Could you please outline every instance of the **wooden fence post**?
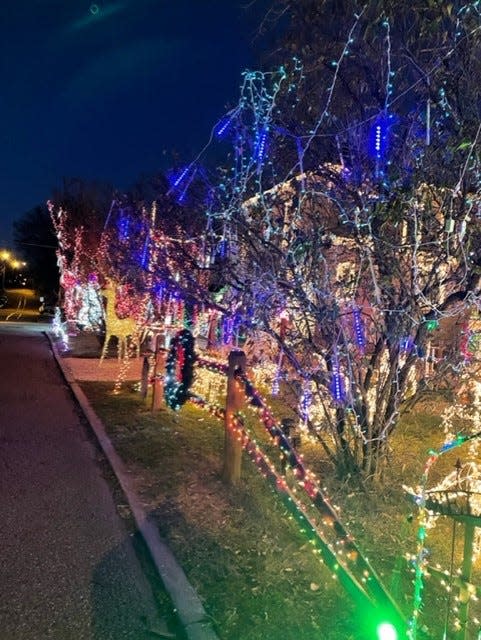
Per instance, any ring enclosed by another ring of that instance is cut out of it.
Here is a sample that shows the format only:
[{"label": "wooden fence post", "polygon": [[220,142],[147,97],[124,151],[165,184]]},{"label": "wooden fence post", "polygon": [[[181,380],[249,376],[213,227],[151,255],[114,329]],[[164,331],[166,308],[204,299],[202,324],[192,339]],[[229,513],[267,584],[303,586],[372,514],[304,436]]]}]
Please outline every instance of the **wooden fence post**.
[{"label": "wooden fence post", "polygon": [[246,357],[243,351],[239,350],[234,350],[229,353],[228,362],[228,375],[226,401],[225,426],[224,463],[222,477],[225,482],[232,485],[236,484],[240,481],[241,473],[242,445],[235,435],[231,427],[232,418],[240,411],[244,403],[244,395],[235,378],[235,371],[240,369],[244,373],[246,369]]},{"label": "wooden fence post", "polygon": [[163,395],[163,380],[161,372],[164,366],[164,355],[160,348],[160,339],[164,340],[165,336],[162,334],[158,334],[155,336],[154,347],[154,357],[153,380],[151,411],[159,410],[163,405],[164,400]]},{"label": "wooden fence post", "polygon": [[475,525],[473,521],[467,520],[465,522],[463,560],[461,577],[463,582],[460,589],[459,600],[459,617],[460,627],[455,637],[461,640],[466,640],[470,637],[468,625],[469,619],[469,603],[471,596],[468,587],[471,581],[472,566],[473,560],[473,549],[475,533]]},{"label": "wooden fence post", "polygon": [[142,399],[145,400],[148,392],[149,380],[149,374],[150,368],[149,357],[146,355],[144,355],[142,363],[141,380],[141,385],[140,390]]}]

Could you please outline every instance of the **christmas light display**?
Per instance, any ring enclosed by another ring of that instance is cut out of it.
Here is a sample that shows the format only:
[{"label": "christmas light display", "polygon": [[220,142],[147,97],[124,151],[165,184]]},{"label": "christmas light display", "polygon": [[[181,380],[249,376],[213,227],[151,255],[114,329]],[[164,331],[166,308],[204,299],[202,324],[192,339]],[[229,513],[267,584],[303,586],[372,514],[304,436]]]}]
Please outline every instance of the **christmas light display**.
[{"label": "christmas light display", "polygon": [[[79,244],[82,236],[81,229],[75,229],[75,240],[69,237],[66,228],[66,221],[67,215],[66,211],[61,208],[56,209],[53,203],[49,200],[48,205],[50,215],[58,241],[57,262],[60,274],[60,284],[63,290],[64,298],[62,307],[66,317],[67,322],[75,322],[79,305],[76,294],[78,290],[79,278],[77,270],[79,259]],[[68,254],[73,252],[73,258],[68,259]]]},{"label": "christmas light display", "polygon": [[[188,321],[192,330],[207,340],[207,348],[238,344],[237,325],[276,338],[277,372],[271,383],[276,394],[283,380],[297,397],[292,403],[306,427],[345,468],[350,463],[369,477],[377,475],[386,442],[395,429],[404,399],[419,390],[412,380],[428,371],[430,316],[441,322],[460,313],[451,300],[474,303],[477,293],[475,274],[479,259],[474,229],[480,200],[476,187],[477,157],[474,152],[479,132],[469,129],[460,141],[448,126],[459,115],[444,74],[442,59],[456,65],[463,40],[476,36],[477,3],[466,3],[442,26],[446,31],[441,54],[414,74],[406,68],[389,12],[373,17],[367,6],[348,19],[344,39],[320,83],[318,105],[303,119],[296,121],[297,107],[307,77],[302,62],[296,58],[270,72],[250,71],[243,73],[239,102],[213,128],[211,139],[192,162],[171,174],[169,197],[188,202],[190,192],[205,194],[205,230],[196,237],[181,225],[169,234],[153,211],[116,204],[108,214],[105,229],[123,250],[116,256],[104,256],[103,275],[116,272],[122,280],[131,281],[152,300],[154,322],[173,326],[165,340]],[[366,41],[376,41],[376,64],[372,91],[363,94],[363,118],[347,123],[342,108],[344,87]],[[231,161],[216,181],[203,170],[201,163],[220,137]],[[431,164],[434,149],[439,167],[453,155],[459,159],[459,172],[443,172],[441,182]],[[64,257],[74,247],[58,212],[53,214]],[[189,318],[186,309],[195,307],[211,313],[207,331]],[[65,288],[74,291],[73,280],[81,287],[86,277],[64,264]],[[294,383],[311,380],[312,401],[307,411],[303,386]],[[282,336],[277,323],[284,312],[289,318],[290,330]],[[222,264],[219,287],[212,287],[216,264]],[[442,373],[442,366],[429,368],[432,380]],[[321,153],[324,141],[333,151],[328,159]],[[376,29],[376,39],[364,37],[368,29]],[[346,317],[353,300],[351,329]],[[459,188],[463,184],[470,184],[470,193]],[[419,99],[423,109],[411,108]],[[155,290],[163,289],[159,304]],[[71,302],[67,315],[75,315]]]},{"label": "christmas light display", "polygon": [[335,353],[333,358],[332,365],[332,370],[331,391],[334,401],[341,404],[345,402],[346,396],[343,378],[339,366],[339,359],[337,353]]},{"label": "christmas light display", "polygon": [[[281,459],[287,460],[287,468],[292,471],[292,476],[281,475],[253,434],[249,432],[246,421],[240,414],[233,416],[232,421],[228,426],[261,473],[270,483],[278,496],[285,504],[311,543],[316,554],[331,569],[333,579],[338,579],[353,597],[370,608],[382,607],[385,611],[389,611],[396,626],[389,625],[392,631],[405,628],[402,615],[384,588],[380,580],[340,520],[337,510],[331,503],[324,490],[320,488],[317,478],[307,467],[275,419],[265,400],[255,388],[245,374],[237,372],[236,376],[244,391],[248,405],[256,411],[273,444],[278,448]],[[225,420],[225,409],[192,392],[188,399],[219,419]],[[219,374],[226,373],[226,367],[203,358],[195,364],[199,367],[213,369]]]},{"label": "christmas light display", "polygon": [[100,294],[100,287],[98,281],[97,274],[89,274],[88,280],[86,284],[80,288],[80,298],[81,302],[77,315],[77,322],[83,330],[92,331],[99,331],[102,325],[104,318],[104,311]]},{"label": "christmas light display", "polygon": [[227,389],[227,365],[223,362],[204,358],[196,356],[196,368],[202,367],[202,373],[194,375],[194,379],[190,390],[192,394],[205,398],[208,403],[221,403],[225,401]]},{"label": "christmas light display", "polygon": [[433,450],[425,465],[422,480],[422,484],[416,497],[416,503],[419,509],[418,546],[416,555],[414,559],[415,571],[413,605],[413,613],[409,622],[408,637],[411,640],[416,640],[419,636],[419,617],[421,612],[423,601],[423,590],[425,577],[428,573],[427,563],[428,553],[426,547],[427,530],[429,526],[429,521],[432,515],[429,509],[427,489],[427,483],[429,476],[432,467],[441,455],[470,441],[481,437],[481,432],[467,436],[458,436],[453,440],[448,441],[438,450]]},{"label": "christmas light display", "polygon": [[178,410],[185,403],[189,396],[189,390],[193,381],[193,368],[195,359],[194,346],[194,339],[190,331],[186,330],[182,330],[176,334],[171,343],[166,362],[166,371],[164,379],[164,395],[167,405],[174,410]]},{"label": "christmas light display", "polygon": [[[345,466],[355,459],[355,467],[375,476],[386,440],[394,430],[405,398],[415,396],[420,388],[416,383],[428,370],[432,379],[443,369],[426,366],[432,350],[428,335],[444,320],[461,313],[450,301],[470,298],[464,288],[478,254],[469,256],[462,243],[476,230],[464,212],[465,199],[460,198],[458,175],[447,179],[446,184],[430,186],[428,179],[433,176],[425,146],[440,145],[441,122],[452,115],[439,63],[422,70],[432,93],[422,91],[417,80],[398,95],[400,60],[389,17],[379,18],[379,53],[383,62],[377,85],[376,104],[366,105],[365,113],[372,114],[346,128],[332,127],[342,92],[338,77],[346,74],[360,44],[357,38],[369,21],[362,10],[354,16],[339,56],[332,61],[332,75],[326,73],[321,106],[308,131],[299,134],[299,122],[289,130],[290,117],[282,119],[289,101],[303,81],[303,68],[298,59],[272,73],[250,72],[244,74],[239,105],[220,120],[213,132],[229,132],[233,157],[232,170],[225,172],[207,212],[205,247],[229,235],[231,248],[243,259],[226,264],[225,277],[236,289],[241,309],[250,309],[257,320],[256,331],[279,336],[275,323],[284,310],[291,318],[290,334],[280,337],[277,374],[272,380],[272,390],[278,394],[281,381],[314,380],[309,420],[304,410],[303,385],[298,385],[296,405],[301,419],[335,457],[346,453]],[[403,100],[412,94],[424,100],[425,127],[421,139]],[[319,141],[332,135],[337,140],[338,162],[319,164],[315,154],[320,151]],[[463,142],[462,174],[478,171],[472,162],[475,137]],[[469,20],[460,10],[455,31],[470,36],[477,10],[473,4]],[[460,232],[448,245],[441,241],[447,220],[459,221]],[[463,37],[449,32],[450,43],[443,48],[443,56],[453,58]],[[352,308],[352,329],[348,331],[345,316],[349,299],[359,301]],[[469,210],[479,208],[479,193],[469,193]],[[417,182],[411,181],[411,169],[404,169],[407,164],[416,164]],[[441,84],[440,101],[434,102],[432,88]],[[284,156],[293,158],[292,168],[285,167]],[[346,431],[346,438],[340,441],[335,434]],[[402,148],[400,130],[406,134]],[[436,318],[426,323],[426,313]]]},{"label": "christmas light display", "polygon": [[60,340],[61,347],[63,351],[68,351],[69,347],[69,337],[66,328],[65,324],[62,320],[62,315],[60,307],[56,306],[54,316],[52,324],[52,330],[54,337]]},{"label": "christmas light display", "polygon": [[426,327],[428,331],[433,331],[439,328],[439,321],[436,319],[431,319],[427,321],[426,322]]},{"label": "christmas light display", "polygon": [[310,408],[312,403],[312,392],[311,388],[312,384],[310,380],[304,383],[303,393],[301,397],[299,410],[300,414],[301,423],[306,429],[308,424],[310,412]]},{"label": "christmas light display", "polygon": [[[191,387],[194,352],[187,334],[177,333],[186,326],[216,354],[238,344],[244,330],[261,378],[278,394],[285,384],[306,433],[320,441],[337,468],[372,479],[381,476],[384,456],[406,399],[425,389],[428,369],[433,389],[437,381],[467,370],[477,349],[477,333],[468,321],[456,335],[458,350],[447,348],[431,367],[433,350],[446,322],[464,319],[468,306],[479,308],[481,257],[479,231],[481,204],[478,114],[471,115],[469,96],[461,109],[458,100],[470,83],[468,66],[478,57],[479,2],[470,2],[442,12],[442,45],[424,41],[425,33],[419,33],[419,60],[394,38],[402,25],[392,25],[390,16],[367,5],[354,15],[328,66],[308,110],[299,118],[297,109],[307,83],[304,66],[297,58],[271,72],[250,71],[243,74],[238,105],[219,120],[208,143],[195,160],[171,175],[169,197],[188,206],[200,191],[205,197],[205,225],[202,233],[160,222],[153,211],[111,210],[106,231],[115,240],[103,256],[103,276],[117,274],[150,300],[153,324],[162,329],[169,352],[165,382],[167,404],[177,410],[188,397],[205,407],[220,394],[220,368],[211,363],[208,377]],[[311,498],[318,516],[309,516],[292,488],[285,490],[300,519],[323,542],[327,531],[334,531],[334,541],[324,545],[334,573],[340,565],[351,593],[359,593],[358,585],[380,590],[368,595],[382,599],[384,593],[327,500],[249,379],[238,379],[301,490]],[[82,246],[82,230],[67,235],[63,211],[51,211],[61,248],[59,254],[67,317],[76,320],[86,275],[77,258]],[[248,454],[278,490],[286,485],[239,418],[232,426]],[[424,521],[421,516],[415,578],[415,608],[409,636],[416,639],[426,565]],[[213,143],[227,149],[228,159],[216,180],[206,176],[200,163]],[[370,55],[366,42],[377,53],[366,90],[359,95],[357,72]],[[453,438],[454,444],[435,453],[426,467],[425,477],[440,454],[467,441]],[[378,637],[395,637],[387,624],[379,628]],[[420,493],[421,512],[427,512],[424,492]],[[347,113],[343,105],[353,105],[353,114]]]},{"label": "christmas light display", "polygon": [[[85,247],[85,231],[83,226],[76,226],[70,230],[68,212],[61,207],[55,207],[54,202],[48,201],[48,207],[58,242],[57,259],[60,275],[60,283],[62,291],[62,307],[69,331],[100,331],[103,322],[104,314],[99,291],[98,273],[89,269],[95,265],[95,256]],[[101,239],[98,249],[99,254],[105,249]]]},{"label": "christmas light display", "polygon": [[360,309],[354,306],[353,313],[353,320],[355,337],[356,343],[361,353],[365,350],[366,342],[364,326]]},{"label": "christmas light display", "polygon": [[228,114],[221,119],[214,128],[214,133],[217,138],[222,138],[229,133],[230,127],[237,113],[237,109],[235,109],[229,114]]},{"label": "christmas light display", "polygon": [[[442,515],[479,517],[481,522],[481,468],[478,463],[480,450],[481,428],[481,385],[477,382],[473,404],[468,406],[452,405],[445,410],[442,417],[442,424],[446,439],[443,445],[437,450],[432,450],[425,464],[420,487],[415,490],[405,486],[406,491],[413,497],[418,508],[417,554],[407,557],[414,568],[413,612],[410,620],[408,637],[413,640],[417,639],[423,607],[427,604],[424,589],[425,579],[431,575],[439,576],[441,583],[450,594],[456,579],[459,587],[459,595],[454,594],[448,599],[445,619],[444,638],[451,634],[448,621],[456,631],[468,625],[467,610],[467,603],[478,599],[477,589],[468,583],[467,577],[462,578],[461,573],[453,576],[453,568],[442,571],[439,565],[435,566],[429,565],[429,553],[426,545],[429,530],[433,528]],[[431,472],[439,457],[464,445],[468,446],[467,460],[463,463],[459,460],[454,470],[432,487],[428,487]],[[468,566],[481,552],[481,537],[479,532],[473,531],[470,549],[464,544],[464,561]],[[468,433],[454,433],[454,420],[463,423]],[[460,610],[464,611],[464,621],[460,620]],[[465,556],[472,553],[472,558]],[[474,624],[480,624],[473,619]]]},{"label": "christmas light display", "polygon": [[102,291],[102,295],[106,298],[105,321],[105,337],[100,359],[101,364],[106,355],[111,337],[116,337],[118,341],[118,359],[122,358],[126,359],[129,338],[137,348],[137,356],[140,356],[140,327],[135,318],[129,317],[119,318],[115,309],[116,293],[117,288],[116,283],[109,281]]},{"label": "christmas light display", "polygon": [[378,626],[377,631],[378,640],[398,640],[398,634],[395,627],[390,623],[383,622]]}]

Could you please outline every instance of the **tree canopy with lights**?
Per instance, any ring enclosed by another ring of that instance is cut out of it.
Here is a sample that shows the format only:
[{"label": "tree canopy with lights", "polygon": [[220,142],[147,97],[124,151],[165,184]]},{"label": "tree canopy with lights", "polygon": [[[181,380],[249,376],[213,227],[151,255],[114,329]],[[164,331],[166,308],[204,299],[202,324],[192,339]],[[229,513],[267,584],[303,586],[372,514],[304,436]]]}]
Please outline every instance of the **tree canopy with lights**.
[{"label": "tree canopy with lights", "polygon": [[[469,359],[469,324],[459,329],[458,349],[445,350],[435,369],[429,366],[433,333],[445,319],[462,317],[468,307],[478,308],[481,269],[479,165],[480,16],[477,3],[435,3],[425,0],[407,13],[405,3],[308,2],[277,2],[279,14],[292,20],[284,38],[295,55],[273,73],[245,72],[239,102],[214,128],[213,136],[227,144],[234,163],[223,175],[207,208],[208,229],[223,253],[223,283],[231,289],[236,312],[251,320],[250,331],[268,333],[281,350],[273,390],[289,388],[305,428],[319,440],[342,474],[378,475],[404,403],[429,384],[425,373],[445,378]],[[195,162],[178,177],[174,190],[183,195],[195,170]]]},{"label": "tree canopy with lights", "polygon": [[[191,325],[204,309],[215,309],[219,340],[246,331],[254,354],[270,369],[273,393],[282,392],[298,413],[303,428],[319,441],[342,475],[380,476],[401,410],[425,390],[447,382],[470,360],[477,341],[466,315],[478,314],[481,265],[479,157],[480,14],[477,3],[446,3],[418,0],[415,5],[390,1],[358,2],[275,0],[262,26],[276,22],[278,68],[271,72],[248,71],[243,74],[239,101],[213,128],[211,141],[193,162],[173,174],[152,207],[117,198],[105,221],[98,251],[88,257],[102,274],[133,284],[139,293],[148,293],[162,315],[170,318],[170,307],[189,311]],[[200,162],[215,143],[217,159],[224,149],[226,159],[217,176],[207,173]],[[455,340],[441,348],[437,336],[444,323],[455,323]]]}]

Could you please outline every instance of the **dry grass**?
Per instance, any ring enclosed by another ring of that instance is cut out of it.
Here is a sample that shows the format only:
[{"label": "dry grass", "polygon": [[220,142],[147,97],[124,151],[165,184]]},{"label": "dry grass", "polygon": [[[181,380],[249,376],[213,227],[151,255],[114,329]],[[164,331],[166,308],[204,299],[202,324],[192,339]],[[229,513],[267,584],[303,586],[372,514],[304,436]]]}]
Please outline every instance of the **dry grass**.
[{"label": "dry grass", "polygon": [[[243,462],[243,480],[240,487],[230,490],[220,480],[223,440],[222,425],[194,407],[186,406],[177,414],[165,409],[153,414],[133,391],[125,391],[119,396],[111,396],[111,385],[100,383],[81,383],[105,425],[117,449],[133,472],[140,495],[156,519],[162,536],[167,540],[203,601],[222,640],[366,640],[373,637],[361,630],[359,613],[333,580],[285,509],[248,460]],[[334,502],[341,507],[342,518],[404,609],[409,612],[412,576],[404,559],[405,551],[415,552],[417,524],[410,516],[414,509],[402,490],[402,484],[416,485],[420,479],[428,448],[439,446],[443,439],[435,409],[428,407],[424,412],[416,411],[405,417],[393,442],[387,482],[382,488],[354,489],[335,479],[330,468],[319,458],[319,450],[309,444],[302,447],[305,457],[316,469]],[[444,564],[449,560],[450,536],[444,525],[432,539],[436,557]],[[435,637],[440,637],[440,608],[445,608],[445,592],[433,589],[433,615],[427,614],[426,620],[438,628]],[[445,459],[439,466],[439,473],[445,472],[454,461]]]}]

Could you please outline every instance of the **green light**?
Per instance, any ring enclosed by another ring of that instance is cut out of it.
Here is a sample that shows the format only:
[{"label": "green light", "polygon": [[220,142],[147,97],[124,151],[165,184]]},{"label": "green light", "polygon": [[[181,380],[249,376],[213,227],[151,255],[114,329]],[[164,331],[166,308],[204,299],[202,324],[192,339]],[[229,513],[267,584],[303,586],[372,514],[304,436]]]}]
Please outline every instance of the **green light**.
[{"label": "green light", "polygon": [[391,623],[384,622],[379,624],[377,628],[377,636],[378,640],[398,640],[398,636],[397,632],[395,628]]},{"label": "green light", "polygon": [[426,321],[426,327],[428,331],[433,331],[439,328],[439,321],[435,319],[431,319]]}]

